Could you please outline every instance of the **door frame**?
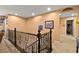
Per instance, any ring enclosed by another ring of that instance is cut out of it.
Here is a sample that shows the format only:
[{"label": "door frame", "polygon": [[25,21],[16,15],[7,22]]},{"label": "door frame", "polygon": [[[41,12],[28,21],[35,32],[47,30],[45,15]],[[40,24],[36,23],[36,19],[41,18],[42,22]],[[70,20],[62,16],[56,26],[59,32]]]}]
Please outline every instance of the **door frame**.
[{"label": "door frame", "polygon": [[67,31],[66,33],[67,29],[67,21],[69,20],[73,20],[73,35],[70,36],[76,36],[76,17],[71,17],[73,18],[67,18],[65,21],[65,35],[67,35]]}]

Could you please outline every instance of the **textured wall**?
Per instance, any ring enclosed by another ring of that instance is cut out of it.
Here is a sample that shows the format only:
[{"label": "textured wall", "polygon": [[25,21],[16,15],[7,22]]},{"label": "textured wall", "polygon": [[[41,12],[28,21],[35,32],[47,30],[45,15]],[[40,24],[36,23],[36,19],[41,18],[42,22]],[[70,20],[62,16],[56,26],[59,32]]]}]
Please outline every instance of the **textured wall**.
[{"label": "textured wall", "polygon": [[[20,18],[21,17],[12,16],[8,16],[8,28],[10,29],[17,28],[18,31],[29,32],[29,33],[33,33],[37,34],[38,29],[38,25],[43,24],[41,25],[45,26],[45,21],[52,20],[54,20],[54,29],[51,31],[53,31],[52,38],[53,36],[53,40],[59,40],[59,34],[60,36],[59,32],[60,33],[59,27],[60,29],[59,25],[60,27],[59,22],[59,13],[57,12],[52,12],[50,13],[41,15],[34,17],[26,19]],[[44,28],[42,32],[43,33],[50,31],[49,30]]]}]

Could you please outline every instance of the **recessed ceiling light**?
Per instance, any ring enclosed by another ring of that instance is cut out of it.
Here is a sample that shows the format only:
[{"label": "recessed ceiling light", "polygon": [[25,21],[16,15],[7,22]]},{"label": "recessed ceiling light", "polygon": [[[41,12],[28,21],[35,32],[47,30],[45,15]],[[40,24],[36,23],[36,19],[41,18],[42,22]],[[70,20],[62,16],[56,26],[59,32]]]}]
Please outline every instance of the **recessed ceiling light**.
[{"label": "recessed ceiling light", "polygon": [[60,13],[59,15],[61,15]]},{"label": "recessed ceiling light", "polygon": [[32,16],[36,15],[34,14],[36,13],[32,13]]},{"label": "recessed ceiling light", "polygon": [[51,11],[51,8],[49,7],[48,6],[47,11]]},{"label": "recessed ceiling light", "polygon": [[72,15],[73,16],[75,16],[74,12]]},{"label": "recessed ceiling light", "polygon": [[17,16],[19,14],[17,13],[13,14]]}]

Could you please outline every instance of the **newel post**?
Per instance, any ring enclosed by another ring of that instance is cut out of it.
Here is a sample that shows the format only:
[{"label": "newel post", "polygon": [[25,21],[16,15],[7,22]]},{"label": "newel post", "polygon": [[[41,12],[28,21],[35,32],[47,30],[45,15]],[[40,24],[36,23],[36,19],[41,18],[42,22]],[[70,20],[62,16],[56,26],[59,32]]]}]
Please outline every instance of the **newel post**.
[{"label": "newel post", "polygon": [[14,42],[16,48],[16,28],[14,28]]},{"label": "newel post", "polygon": [[38,30],[38,36],[37,34],[38,38],[38,53],[40,53],[40,41],[41,33],[40,32],[42,31]]},{"label": "newel post", "polygon": [[50,29],[50,48],[49,52],[52,52],[52,29]]},{"label": "newel post", "polygon": [[40,47],[41,49],[40,45],[41,43],[40,42],[41,36],[41,32],[43,29],[43,25],[39,25],[38,28],[38,35],[37,33],[38,41],[38,53],[40,53]]}]

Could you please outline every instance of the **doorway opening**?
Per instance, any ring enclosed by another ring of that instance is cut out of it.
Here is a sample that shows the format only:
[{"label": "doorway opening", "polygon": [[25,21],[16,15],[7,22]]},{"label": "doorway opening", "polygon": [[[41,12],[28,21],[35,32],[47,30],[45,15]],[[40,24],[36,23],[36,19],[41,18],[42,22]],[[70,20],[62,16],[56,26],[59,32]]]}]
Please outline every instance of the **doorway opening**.
[{"label": "doorway opening", "polygon": [[0,16],[0,31],[4,32],[5,30],[5,23],[4,25],[5,21],[5,16]]},{"label": "doorway opening", "polygon": [[73,20],[67,20],[66,27],[66,31],[67,35],[73,35]]}]

